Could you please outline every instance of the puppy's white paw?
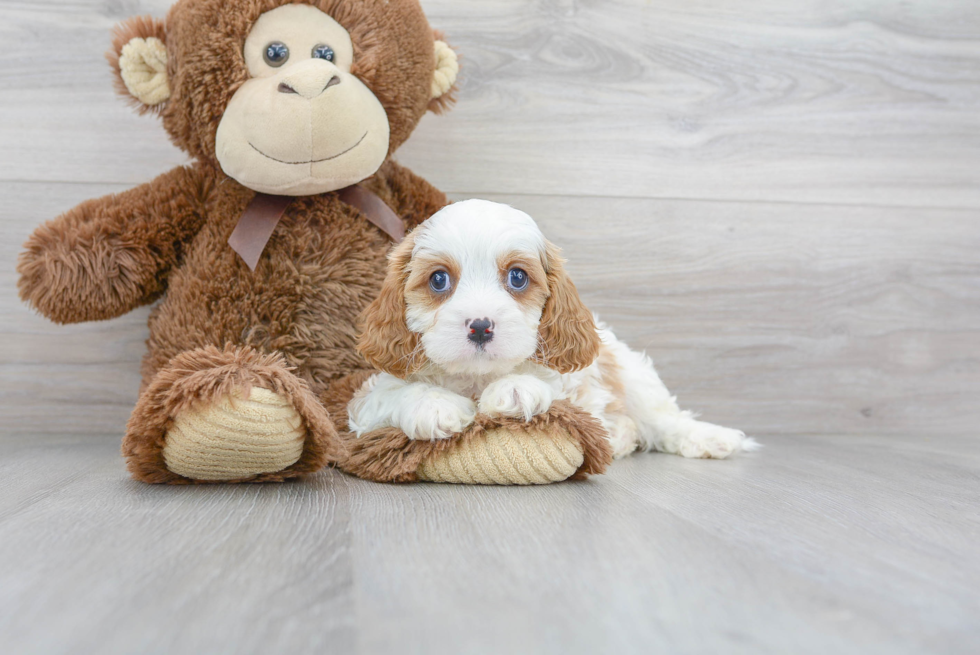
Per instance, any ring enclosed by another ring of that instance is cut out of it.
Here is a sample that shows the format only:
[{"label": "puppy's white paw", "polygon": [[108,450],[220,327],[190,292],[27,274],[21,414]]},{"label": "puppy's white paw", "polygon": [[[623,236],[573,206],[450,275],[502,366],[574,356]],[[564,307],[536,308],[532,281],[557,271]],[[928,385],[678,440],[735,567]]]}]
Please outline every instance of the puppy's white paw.
[{"label": "puppy's white paw", "polygon": [[476,414],[476,405],[472,400],[440,388],[431,388],[424,393],[416,406],[410,409],[400,426],[408,437],[415,440],[435,440],[448,438],[472,424]]},{"label": "puppy's white paw", "polygon": [[679,452],[682,456],[690,458],[707,458],[722,459],[741,451],[750,451],[758,449],[761,445],[753,439],[749,438],[741,431],[704,422],[697,421],[694,428],[687,437],[680,445]]},{"label": "puppy's white paw", "polygon": [[528,420],[549,410],[554,399],[554,391],[550,385],[536,377],[528,375],[507,375],[491,383],[482,393],[478,406],[480,412],[492,417],[510,417]]}]

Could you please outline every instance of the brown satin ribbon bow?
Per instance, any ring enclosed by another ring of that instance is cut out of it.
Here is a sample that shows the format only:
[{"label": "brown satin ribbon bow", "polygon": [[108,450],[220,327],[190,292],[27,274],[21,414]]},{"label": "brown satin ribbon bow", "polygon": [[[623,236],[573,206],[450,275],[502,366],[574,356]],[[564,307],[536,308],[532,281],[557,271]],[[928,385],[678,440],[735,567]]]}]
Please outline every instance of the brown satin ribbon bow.
[{"label": "brown satin ribbon bow", "polygon": [[[257,193],[244,212],[228,241],[233,250],[238,253],[253,272],[262,254],[276,227],[294,197]],[[353,185],[337,192],[340,200],[361,212],[367,220],[391,237],[395,243],[399,243],[405,236],[404,223],[390,207],[374,193],[358,185]]]}]

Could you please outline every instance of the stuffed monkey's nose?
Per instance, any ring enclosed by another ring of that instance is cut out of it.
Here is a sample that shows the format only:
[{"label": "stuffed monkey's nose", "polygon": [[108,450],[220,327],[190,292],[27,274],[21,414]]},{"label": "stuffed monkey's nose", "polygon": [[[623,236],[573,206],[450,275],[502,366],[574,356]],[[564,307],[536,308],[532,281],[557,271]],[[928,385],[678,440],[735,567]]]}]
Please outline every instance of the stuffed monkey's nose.
[{"label": "stuffed monkey's nose", "polygon": [[324,93],[328,88],[340,84],[341,80],[332,67],[318,66],[314,67],[305,67],[290,74],[281,80],[277,90],[281,93],[299,95],[309,100],[312,100]]}]

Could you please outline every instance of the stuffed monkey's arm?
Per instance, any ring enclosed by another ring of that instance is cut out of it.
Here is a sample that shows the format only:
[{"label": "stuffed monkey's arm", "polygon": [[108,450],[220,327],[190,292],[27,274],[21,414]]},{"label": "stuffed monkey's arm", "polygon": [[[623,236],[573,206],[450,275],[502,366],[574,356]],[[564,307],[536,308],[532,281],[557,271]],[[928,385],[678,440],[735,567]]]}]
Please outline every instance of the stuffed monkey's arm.
[{"label": "stuffed monkey's arm", "polygon": [[70,323],[113,318],[154,300],[165,291],[167,275],[180,256],[181,247],[198,232],[203,222],[204,175],[199,167],[181,167],[162,175],[151,182],[125,192],[87,201],[38,228],[27,241],[18,261],[20,297],[56,323]]},{"label": "stuffed monkey's arm", "polygon": [[384,182],[383,188],[374,189],[404,221],[406,230],[411,230],[450,203],[445,194],[437,189],[424,179],[390,159],[385,163],[380,172]]}]

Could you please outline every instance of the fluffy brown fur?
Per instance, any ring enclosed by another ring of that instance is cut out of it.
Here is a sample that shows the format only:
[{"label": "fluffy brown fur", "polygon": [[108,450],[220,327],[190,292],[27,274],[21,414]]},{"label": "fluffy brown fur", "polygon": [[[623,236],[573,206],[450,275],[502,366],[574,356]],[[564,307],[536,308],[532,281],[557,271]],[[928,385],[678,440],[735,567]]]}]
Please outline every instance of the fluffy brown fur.
[{"label": "fluffy brown fur", "polygon": [[185,244],[201,229],[204,219],[202,196],[209,194],[213,180],[204,180],[205,167],[199,165],[172,170],[149,183],[123,193],[85,202],[36,230],[26,243],[18,263],[20,296],[48,318],[60,324],[114,318],[159,298],[166,288],[166,277],[180,258]]},{"label": "fluffy brown fur", "polygon": [[140,398],[129,421],[121,452],[128,458],[128,467],[134,478],[151,483],[191,484],[201,482],[182,477],[167,470],[163,456],[166,431],[177,413],[199,403],[207,403],[236,392],[246,396],[251,387],[261,387],[275,392],[285,397],[302,417],[308,433],[301,459],[285,470],[227,482],[258,482],[279,481],[317,471],[329,462],[342,461],[345,455],[342,445],[337,441],[335,429],[322,405],[305,382],[294,376],[280,354],[264,354],[247,347],[242,348],[228,345],[223,350],[210,346],[179,354],[160,371]]},{"label": "fluffy brown fur", "polygon": [[[255,192],[226,177],[215,158],[215,133],[228,102],[248,76],[242,46],[252,25],[262,13],[295,0],[178,0],[164,21],[142,18],[127,21],[116,32],[109,58],[123,92],[118,60],[121,49],[132,37],[157,37],[167,45],[170,100],[154,109],[173,142],[196,160],[192,165],[179,168],[133,190],[85,202],[39,228],[26,243],[18,263],[20,297],[54,321],[66,323],[113,318],[147,303],[159,301],[150,316],[148,350],[143,362],[141,396],[129,424],[123,449],[134,477],[150,483],[193,483],[167,470],[161,454],[167,427],[180,408],[254,385],[275,389],[289,398],[305,421],[309,436],[302,458],[286,470],[254,477],[247,481],[280,480],[316,470],[329,461],[346,459],[319,398],[333,381],[368,367],[355,349],[356,319],[382,288],[389,239],[356,210],[340,201],[335,192],[292,200],[253,273],[228,245],[228,238]],[[444,110],[452,103],[453,90],[433,104],[430,93],[434,62],[434,36],[416,0],[308,0],[350,31],[356,57],[352,70],[378,98],[386,110],[391,130],[389,156],[406,140],[427,109]],[[406,228],[414,227],[448,203],[443,193],[390,159],[362,185],[374,192],[404,220]],[[397,437],[392,436],[369,451],[380,463],[368,466],[364,448],[352,469],[374,478],[392,477],[382,471],[397,455]],[[587,417],[569,414],[547,427],[591,433]],[[345,427],[347,409],[337,406],[334,420]],[[559,344],[571,337],[553,328]]]},{"label": "fluffy brown fur", "polygon": [[[150,335],[142,369],[142,394],[125,441],[134,477],[150,482],[184,482],[165,469],[159,453],[169,412],[177,410],[191,389],[172,366],[204,372],[212,366],[215,380],[227,375],[231,386],[240,378],[226,364],[216,365],[213,348],[229,344],[239,352],[266,353],[282,363],[274,378],[297,399],[304,385],[316,398],[331,380],[367,366],[355,350],[356,318],[380,290],[390,239],[334,193],[292,200],[253,274],[226,241],[255,193],[224,175],[214,156],[215,131],[229,99],[248,76],[242,52],[244,41],[257,16],[290,0],[179,0],[165,20],[130,19],[117,30],[109,60],[118,75],[118,54],[129,38],[155,36],[167,44],[171,97],[158,111],[173,142],[197,160],[127,192],[88,201],[40,227],[28,240],[18,262],[20,296],[43,314],[60,323],[108,319],[160,299],[150,318]],[[312,0],[351,32],[355,53],[354,73],[375,93],[387,112],[391,130],[390,153],[406,140],[430,104],[434,36],[416,0]],[[390,159],[363,184],[388,204],[410,229],[448,203],[443,193]],[[328,447],[315,439],[330,440],[332,432],[310,428],[315,441],[297,466],[260,479],[278,479],[322,466]],[[307,408],[308,421],[317,423],[317,411]]]}]

